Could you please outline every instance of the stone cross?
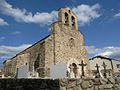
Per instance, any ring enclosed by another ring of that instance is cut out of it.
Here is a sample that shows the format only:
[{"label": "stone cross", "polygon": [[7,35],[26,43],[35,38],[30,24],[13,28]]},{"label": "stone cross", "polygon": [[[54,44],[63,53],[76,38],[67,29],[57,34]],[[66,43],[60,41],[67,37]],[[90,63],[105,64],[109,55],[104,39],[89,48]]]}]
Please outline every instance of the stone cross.
[{"label": "stone cross", "polygon": [[82,73],[82,76],[86,76],[84,74],[84,67],[88,64],[84,64],[83,60],[82,59],[81,64],[78,65],[80,65],[82,70],[81,69]]},{"label": "stone cross", "polygon": [[107,77],[106,71],[107,73],[106,69],[107,65],[105,63],[104,61],[102,65],[104,69],[104,75],[103,73],[104,78],[108,78]]},{"label": "stone cross", "polygon": [[97,68],[98,79],[100,76],[99,70],[100,66],[98,66],[97,62],[95,67]]}]

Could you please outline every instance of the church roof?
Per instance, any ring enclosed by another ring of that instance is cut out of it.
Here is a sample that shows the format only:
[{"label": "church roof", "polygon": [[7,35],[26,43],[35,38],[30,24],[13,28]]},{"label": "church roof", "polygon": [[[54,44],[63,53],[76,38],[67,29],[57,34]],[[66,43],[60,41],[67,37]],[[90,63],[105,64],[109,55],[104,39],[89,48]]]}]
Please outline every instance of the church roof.
[{"label": "church roof", "polygon": [[30,48],[43,41],[49,37],[51,35],[47,35],[47,36],[40,40],[35,43],[29,47],[17,54],[18,55]]},{"label": "church roof", "polygon": [[111,58],[99,55],[100,56],[96,56],[89,59],[90,60],[94,60],[92,59],[98,58],[110,60],[120,61],[120,60],[118,60]]},{"label": "church roof", "polygon": [[22,53],[28,49],[32,47],[41,42],[48,38],[50,35],[51,34],[48,35],[42,39],[38,41],[29,47],[22,51],[17,54],[11,58],[4,61],[3,64],[7,62],[7,61],[12,59],[16,57],[18,55]]}]

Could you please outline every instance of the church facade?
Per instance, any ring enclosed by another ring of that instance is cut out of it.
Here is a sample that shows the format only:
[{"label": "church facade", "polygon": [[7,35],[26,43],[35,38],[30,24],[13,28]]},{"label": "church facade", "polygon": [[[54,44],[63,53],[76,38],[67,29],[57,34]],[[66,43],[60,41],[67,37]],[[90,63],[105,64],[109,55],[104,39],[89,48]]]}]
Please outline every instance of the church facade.
[{"label": "church facade", "polygon": [[27,65],[29,68],[30,75],[35,78],[37,74],[39,78],[40,77],[44,78],[46,77],[50,77],[50,71],[51,65],[64,64],[67,66],[67,70],[70,74],[71,68],[70,69],[71,65],[73,69],[73,73],[75,74],[75,77],[80,77],[82,73],[81,68],[82,67],[78,65],[82,62],[81,61],[88,65],[84,68],[85,74],[85,75],[89,74],[89,65],[88,61],[87,52],[84,45],[84,38],[82,34],[78,29],[78,24],[77,17],[70,9],[66,8],[60,8],[58,12],[58,21],[52,24],[51,28],[51,32],[50,35],[49,35],[44,38],[18,54],[10,59],[5,61],[3,64],[4,64],[4,73],[7,78],[9,76],[14,78],[17,72],[17,68],[21,67],[23,65]]}]

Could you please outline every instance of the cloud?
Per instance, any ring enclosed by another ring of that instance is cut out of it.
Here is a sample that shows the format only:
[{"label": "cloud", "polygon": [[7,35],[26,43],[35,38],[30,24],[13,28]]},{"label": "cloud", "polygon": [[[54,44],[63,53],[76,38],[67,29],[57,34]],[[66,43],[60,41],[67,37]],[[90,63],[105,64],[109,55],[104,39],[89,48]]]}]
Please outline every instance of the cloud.
[{"label": "cloud", "polygon": [[120,17],[120,13],[118,13],[113,16],[116,18]]},{"label": "cloud", "polygon": [[0,59],[4,60],[12,57],[16,55],[16,54],[30,46],[32,45],[30,44],[23,44],[19,46],[9,46],[1,45],[0,48]]},{"label": "cloud", "polygon": [[4,20],[5,19],[0,18],[0,26],[4,26],[9,24]]},{"label": "cloud", "polygon": [[5,38],[6,37],[0,37],[0,41],[3,41]]},{"label": "cloud", "polygon": [[[34,14],[31,13],[33,12],[29,12],[25,9],[21,9],[13,7],[12,5],[8,3],[4,0],[0,0],[0,10],[1,10],[3,14],[13,17],[16,21],[21,22],[30,23],[34,23],[42,25],[49,25],[57,20],[58,14],[57,16],[58,12],[54,10],[49,13],[47,12],[37,12]],[[83,4],[81,5],[76,6],[78,7],[73,7],[72,10],[76,13],[78,17],[78,21],[80,26],[83,26],[90,23],[90,22],[99,17],[100,17],[101,14],[99,13],[100,9],[100,5],[98,4],[96,4],[92,6],[87,5]]]},{"label": "cloud", "polygon": [[17,35],[22,33],[18,31],[17,31],[11,33],[14,35]]},{"label": "cloud", "polygon": [[26,9],[22,9],[16,8],[11,5],[4,0],[0,0],[0,10],[1,10],[3,14],[13,17],[16,21],[20,22],[31,23],[36,23],[42,25],[40,24],[44,25],[48,24],[46,25],[51,24],[55,19],[56,21],[57,12],[56,11],[52,11],[51,13],[44,12],[40,13],[41,12],[35,12],[37,13],[33,15],[32,13],[27,11]]},{"label": "cloud", "polygon": [[78,6],[73,8],[72,10],[75,12],[78,17],[78,21],[80,26],[85,26],[83,25],[88,24],[95,19],[100,17],[101,16],[100,9],[100,5],[98,4],[96,4],[92,6],[87,5],[83,4]]},{"label": "cloud", "polygon": [[91,57],[99,55],[106,56],[111,58],[118,59],[119,61],[120,57],[120,47],[108,46],[110,47],[97,48],[94,46],[86,46],[87,49],[90,56]]}]

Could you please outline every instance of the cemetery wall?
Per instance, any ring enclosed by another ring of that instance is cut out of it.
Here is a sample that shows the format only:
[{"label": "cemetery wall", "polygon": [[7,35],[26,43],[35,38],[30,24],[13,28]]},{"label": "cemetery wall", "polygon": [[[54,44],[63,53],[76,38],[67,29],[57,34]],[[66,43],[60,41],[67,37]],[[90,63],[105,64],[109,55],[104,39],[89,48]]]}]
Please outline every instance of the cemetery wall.
[{"label": "cemetery wall", "polygon": [[109,78],[105,79],[97,78],[91,79],[93,78],[89,79],[91,78],[86,78],[84,79],[61,79],[60,82],[60,90],[120,90],[120,78]]},{"label": "cemetery wall", "polygon": [[106,79],[94,78],[96,79],[89,78],[86,78],[82,79],[54,79],[56,80],[50,79],[0,79],[0,90],[28,90],[26,89],[31,90],[120,90],[120,78],[110,78]]},{"label": "cemetery wall", "polygon": [[59,90],[60,86],[59,88],[59,80],[45,79],[0,79],[0,90]]}]

